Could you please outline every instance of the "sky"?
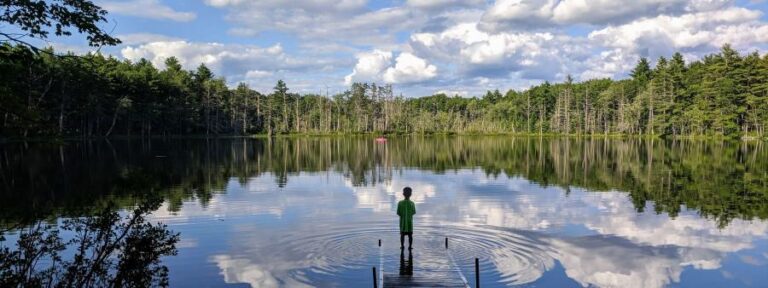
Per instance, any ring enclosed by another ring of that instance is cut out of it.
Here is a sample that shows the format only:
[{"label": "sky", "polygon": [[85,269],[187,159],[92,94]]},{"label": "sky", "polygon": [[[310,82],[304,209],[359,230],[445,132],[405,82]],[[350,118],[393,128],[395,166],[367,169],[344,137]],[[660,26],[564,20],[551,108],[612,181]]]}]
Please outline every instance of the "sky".
[{"label": "sky", "polygon": [[[94,0],[96,4],[109,11],[108,22],[101,26],[124,41],[120,46],[102,48],[100,52],[135,61],[145,57],[162,70],[164,59],[176,56],[185,68],[191,70],[203,63],[233,86],[242,81],[261,92],[270,92],[278,79],[284,79],[292,92],[331,94],[343,91],[353,82],[370,82],[393,85],[396,94],[413,97],[442,93],[464,96],[481,95],[487,90],[524,89],[545,81],[560,82],[569,74],[577,80],[611,77],[617,79],[626,77],[640,57],[648,57],[653,64],[661,56],[669,57],[678,50],[690,61],[719,50],[723,44],[729,43],[741,53],[768,52],[768,1],[764,0],[470,0],[262,0]],[[48,39],[53,47],[81,52],[88,49],[81,37]]]}]

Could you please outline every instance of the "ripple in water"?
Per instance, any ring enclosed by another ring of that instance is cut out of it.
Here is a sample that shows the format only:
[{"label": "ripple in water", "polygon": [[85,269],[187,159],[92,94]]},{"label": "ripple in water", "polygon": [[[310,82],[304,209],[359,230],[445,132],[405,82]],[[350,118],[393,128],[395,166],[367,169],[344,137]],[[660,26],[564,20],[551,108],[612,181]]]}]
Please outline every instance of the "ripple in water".
[{"label": "ripple in water", "polygon": [[[310,231],[290,231],[280,235],[279,241],[260,249],[256,258],[267,257],[273,259],[284,259],[286,255],[295,255],[294,267],[282,267],[290,270],[287,274],[295,280],[309,284],[324,282],[318,278],[347,279],[361,276],[348,274],[353,270],[366,270],[373,266],[379,266],[379,261],[383,260],[385,272],[390,273],[395,272],[399,263],[399,232],[389,221],[372,221],[338,224],[313,224]],[[414,248],[415,272],[421,268],[444,264],[449,261],[444,246],[444,238],[449,237],[450,252],[458,265],[465,274],[471,276],[474,272],[474,258],[479,258],[481,263],[481,273],[484,279],[495,279],[504,284],[519,284],[528,283],[537,279],[548,269],[554,265],[548,246],[531,232],[506,229],[489,226],[444,225],[421,225],[414,234],[415,242]],[[380,259],[380,251],[377,245],[379,238],[384,242],[382,253],[384,259]]]}]

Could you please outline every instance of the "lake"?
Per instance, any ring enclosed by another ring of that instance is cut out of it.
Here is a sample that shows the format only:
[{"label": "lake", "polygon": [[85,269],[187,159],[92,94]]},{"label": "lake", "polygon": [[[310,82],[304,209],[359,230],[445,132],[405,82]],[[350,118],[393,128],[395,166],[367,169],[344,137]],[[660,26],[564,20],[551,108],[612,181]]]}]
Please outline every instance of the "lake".
[{"label": "lake", "polygon": [[[413,259],[415,269],[451,263],[474,285],[474,258],[479,258],[482,287],[530,286],[543,287],[768,287],[768,161],[768,150],[763,142],[682,141],[637,139],[517,138],[506,136],[448,136],[418,137],[390,137],[385,144],[368,137],[308,137],[265,139],[104,140],[58,144],[16,143],[0,145],[0,226],[6,229],[3,246],[12,248],[21,228],[41,221],[54,225],[68,218],[86,216],[109,203],[122,212],[144,199],[159,199],[160,206],[148,218],[165,223],[169,230],[179,233],[178,255],[162,257],[171,286],[186,287],[236,286],[241,287],[372,287],[372,266],[386,273],[397,273],[400,265],[397,207],[403,186],[412,186],[416,205]],[[448,253],[443,245],[448,237]]]}]

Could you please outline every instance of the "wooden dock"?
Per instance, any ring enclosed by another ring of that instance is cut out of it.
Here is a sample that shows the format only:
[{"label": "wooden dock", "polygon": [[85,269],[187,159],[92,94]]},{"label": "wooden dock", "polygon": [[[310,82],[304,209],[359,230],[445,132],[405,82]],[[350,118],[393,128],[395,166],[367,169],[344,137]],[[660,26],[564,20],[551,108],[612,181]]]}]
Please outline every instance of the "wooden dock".
[{"label": "wooden dock", "polygon": [[392,271],[382,271],[383,276],[378,280],[382,282],[380,287],[469,287],[468,283],[462,272],[458,267],[448,249],[427,249],[414,251],[410,256],[408,251],[401,252],[400,265]]}]

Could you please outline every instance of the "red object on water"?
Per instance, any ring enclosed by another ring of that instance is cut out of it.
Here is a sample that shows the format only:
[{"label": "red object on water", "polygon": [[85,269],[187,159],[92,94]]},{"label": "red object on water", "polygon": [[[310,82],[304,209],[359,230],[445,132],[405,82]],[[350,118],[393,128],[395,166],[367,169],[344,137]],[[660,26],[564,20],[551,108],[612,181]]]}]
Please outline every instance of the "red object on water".
[{"label": "red object on water", "polygon": [[388,140],[384,137],[378,137],[374,140],[377,142],[380,143],[384,143]]}]

